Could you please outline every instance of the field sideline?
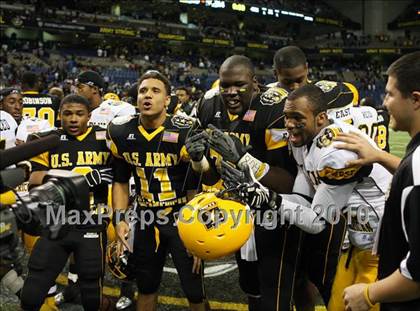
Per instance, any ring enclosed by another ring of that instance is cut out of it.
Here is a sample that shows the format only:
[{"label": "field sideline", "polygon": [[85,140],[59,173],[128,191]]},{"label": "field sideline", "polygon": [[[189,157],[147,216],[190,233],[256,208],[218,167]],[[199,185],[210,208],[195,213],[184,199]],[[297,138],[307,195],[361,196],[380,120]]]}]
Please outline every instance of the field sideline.
[{"label": "field sideline", "polygon": [[409,135],[405,132],[397,132],[390,130],[389,140],[390,148],[390,152],[395,155],[401,157],[405,154],[405,150],[407,145],[410,140],[410,139]]}]

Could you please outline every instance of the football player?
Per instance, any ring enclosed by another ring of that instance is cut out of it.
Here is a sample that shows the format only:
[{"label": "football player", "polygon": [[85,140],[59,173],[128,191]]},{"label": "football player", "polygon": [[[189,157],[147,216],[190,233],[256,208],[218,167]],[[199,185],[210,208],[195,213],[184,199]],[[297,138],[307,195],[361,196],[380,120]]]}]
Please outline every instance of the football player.
[{"label": "football player", "polygon": [[[133,115],[136,113],[135,108],[132,104],[119,100],[118,95],[111,93],[106,93],[102,99],[102,95],[105,91],[105,82],[101,75],[94,71],[86,71],[79,74],[76,81],[76,93],[88,99],[90,103],[91,115],[89,122],[91,126],[95,125],[106,129],[108,125],[115,117],[122,116]],[[121,305],[125,308],[132,304],[133,294],[132,286],[129,286],[128,282],[123,282],[121,290],[121,297],[117,303],[119,307]],[[56,298],[62,301],[68,301],[67,297],[76,296],[77,288],[76,291],[72,280],[64,293]],[[113,224],[111,223],[108,229],[108,240],[111,241],[115,240],[115,230]],[[77,280],[77,274],[75,273],[73,265],[70,265],[69,276],[76,280]]]},{"label": "football player", "polygon": [[30,117],[26,116],[22,117],[23,111],[22,98],[22,94],[20,90],[16,88],[7,88],[0,91],[2,96],[0,109],[4,110],[12,115],[18,125],[18,128],[16,134],[16,144],[26,142],[27,136],[31,134],[37,132],[47,131],[52,129],[48,121],[48,120],[41,119],[34,117]]},{"label": "football player", "polygon": [[[358,91],[352,84],[325,80],[315,81],[309,80],[308,75],[309,70],[307,59],[305,54],[298,46],[287,46],[278,50],[275,54],[273,60],[273,70],[277,81],[268,85],[282,87],[289,91],[292,91],[304,85],[312,83],[317,85],[325,93],[328,106],[328,114],[331,119],[338,119],[353,124],[368,126],[372,132],[376,132],[370,124],[368,120],[363,120],[354,119],[352,113],[353,107],[358,106],[359,96]],[[315,307],[315,289],[305,280],[305,276],[301,275],[303,270],[299,269],[298,279],[295,294],[296,307],[300,310],[313,310]],[[326,229],[323,234],[319,235],[319,239],[325,237],[327,241],[313,242],[314,237],[305,237],[303,249],[309,253],[303,256],[303,265],[305,265],[305,258],[311,260],[312,246],[316,244],[328,245],[329,236]],[[331,258],[331,267],[335,267],[336,252],[332,250],[328,251],[316,250],[320,253],[327,253]],[[319,289],[320,281],[314,280],[312,281],[318,283],[318,289],[324,292],[324,301],[328,301],[329,288]],[[337,240],[342,234],[330,227],[336,235]],[[330,282],[323,278],[322,284],[329,284]],[[332,270],[330,275],[334,275]]]},{"label": "football player", "polygon": [[198,258],[189,256],[179,237],[175,223],[179,209],[184,205],[197,190],[198,183],[189,164],[189,159],[184,144],[186,138],[194,128],[193,120],[185,117],[167,115],[166,109],[170,102],[170,85],[168,79],[157,71],[148,71],[139,79],[138,96],[138,107],[140,115],[115,118],[108,126],[107,137],[108,146],[116,158],[115,173],[113,188],[113,207],[118,211],[124,211],[128,208],[129,190],[128,183],[131,175],[134,175],[137,198],[137,221],[134,234],[134,245],[130,246],[125,239],[129,231],[128,218],[117,223],[117,235],[121,245],[132,252],[129,258],[129,265],[134,266],[139,294],[137,301],[137,310],[156,310],[158,293],[167,253],[171,254],[173,260],[181,281],[181,286],[189,302],[191,310],[205,310],[203,280],[201,263]]},{"label": "football player", "polygon": [[[338,223],[343,214],[348,225],[348,232],[351,248],[340,257],[339,267],[334,283],[328,310],[343,310],[342,292],[345,287],[361,280],[375,280],[377,275],[377,266],[378,258],[371,254],[375,233],[384,208],[385,194],[389,186],[391,176],[384,167],[377,164],[365,167],[357,166],[346,167],[347,162],[357,158],[357,154],[335,148],[332,140],[340,132],[347,133],[351,131],[362,133],[354,127],[338,120],[331,123],[326,112],[327,106],[323,92],[317,87],[313,85],[306,85],[289,94],[284,110],[285,120],[294,157],[298,163],[299,169],[293,192],[313,198],[311,202],[295,204],[299,198],[297,194],[291,195],[279,195],[272,192],[254,182],[252,187],[243,192],[249,204],[254,205],[268,206],[278,210],[289,218],[293,218],[293,222],[302,229],[312,234],[316,234],[323,231],[328,223]],[[261,200],[267,204],[260,204]],[[258,202],[254,199],[259,196]],[[371,145],[375,143],[370,139]]]},{"label": "football player", "polygon": [[36,73],[30,71],[23,73],[21,81],[21,85],[23,97],[23,115],[32,118],[36,117],[40,119],[48,120],[51,127],[54,127],[55,125],[59,126],[59,121],[57,120],[59,112],[59,108],[60,102],[59,98],[48,94],[43,94],[39,93],[40,90],[39,79]]},{"label": "football player", "polygon": [[20,94],[20,90],[16,88],[5,88],[0,91],[0,150],[7,149],[15,146],[16,142],[16,132],[18,125],[16,119],[20,120],[22,116],[21,112],[22,110],[22,100]]},{"label": "football player", "polygon": [[[52,285],[66,263],[70,254],[74,254],[75,263],[79,272],[79,285],[81,289],[82,303],[86,310],[96,310],[100,307],[102,296],[102,283],[106,241],[106,229],[108,224],[107,211],[102,209],[107,204],[108,185],[112,180],[112,174],[110,166],[111,154],[107,148],[105,140],[105,130],[98,127],[89,127],[88,122],[90,117],[89,102],[83,97],[76,95],[67,95],[60,104],[60,118],[63,128],[47,133],[60,136],[61,143],[56,147],[31,159],[32,171],[29,182],[31,186],[43,184],[45,175],[49,169],[58,169],[70,170],[85,175],[91,193],[90,206],[83,207],[91,212],[93,222],[85,222],[87,216],[82,216],[79,223],[66,225],[66,231],[57,239],[50,239],[47,233],[43,233],[35,245],[30,257],[28,265],[28,276],[25,281],[21,296],[21,305],[23,310],[38,310]],[[40,136],[34,133],[34,137]]]},{"label": "football player", "polygon": [[[271,188],[281,192],[287,192],[291,190],[296,166],[290,157],[287,145],[287,136],[282,117],[285,97],[288,92],[279,88],[268,88],[258,85],[255,74],[254,67],[249,58],[239,55],[234,55],[224,61],[219,72],[220,83],[217,91],[207,92],[199,106],[198,117],[203,128],[207,128],[211,125],[224,132],[234,136],[246,146],[252,148],[248,153],[244,147],[237,155],[230,154],[235,149],[216,144],[211,146],[209,157],[215,163],[212,167],[218,167],[221,159],[234,163],[240,167],[248,163],[253,169],[258,179],[264,184]],[[274,310],[278,307],[286,309],[290,308],[292,291],[299,246],[300,232],[296,227],[278,226],[273,230],[265,230],[262,223],[255,227],[255,234],[236,255],[240,275],[239,280],[241,288],[248,296],[249,310]],[[201,170],[199,163],[203,164],[207,160],[205,152],[207,146],[202,134],[198,134],[190,138],[187,144],[188,150],[193,161],[193,167]]]}]

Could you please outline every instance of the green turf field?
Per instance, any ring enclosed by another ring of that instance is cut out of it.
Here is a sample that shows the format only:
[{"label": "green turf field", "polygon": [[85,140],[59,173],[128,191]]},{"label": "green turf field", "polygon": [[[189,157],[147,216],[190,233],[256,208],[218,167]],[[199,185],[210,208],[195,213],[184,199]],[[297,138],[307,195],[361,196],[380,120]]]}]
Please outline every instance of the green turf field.
[{"label": "green turf field", "polygon": [[408,143],[410,139],[409,135],[405,132],[395,132],[390,129],[389,141],[390,147],[390,152],[395,155],[401,157],[405,154],[405,150]]}]

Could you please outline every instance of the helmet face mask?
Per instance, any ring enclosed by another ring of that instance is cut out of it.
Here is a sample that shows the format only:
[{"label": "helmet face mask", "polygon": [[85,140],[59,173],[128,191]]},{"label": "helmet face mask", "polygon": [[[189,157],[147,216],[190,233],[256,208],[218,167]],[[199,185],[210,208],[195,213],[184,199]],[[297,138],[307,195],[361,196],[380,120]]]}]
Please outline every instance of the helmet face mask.
[{"label": "helmet face mask", "polygon": [[112,274],[117,278],[123,280],[127,280],[131,279],[131,272],[128,264],[128,260],[129,252],[125,250],[122,255],[118,256],[117,247],[117,242],[115,241],[110,243],[107,247],[106,254],[106,258],[109,269]]},{"label": "helmet face mask", "polygon": [[184,206],[180,212],[178,222],[178,231],[181,239],[187,249],[194,255],[202,259],[207,260],[215,259],[229,255],[237,251],[248,239],[252,231],[253,225],[253,219],[250,210],[247,206],[240,202],[226,198],[220,198],[214,193],[200,193]]}]

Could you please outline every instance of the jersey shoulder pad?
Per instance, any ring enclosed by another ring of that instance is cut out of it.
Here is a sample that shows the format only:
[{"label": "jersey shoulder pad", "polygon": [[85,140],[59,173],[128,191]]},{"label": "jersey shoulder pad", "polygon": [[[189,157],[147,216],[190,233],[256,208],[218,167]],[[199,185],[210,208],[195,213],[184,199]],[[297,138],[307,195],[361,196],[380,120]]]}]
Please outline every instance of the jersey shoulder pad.
[{"label": "jersey shoulder pad", "polygon": [[111,122],[114,125],[121,125],[125,124],[129,122],[134,118],[139,117],[136,115],[123,115],[125,116],[120,116],[113,119]]},{"label": "jersey shoulder pad", "polygon": [[324,148],[328,147],[332,144],[333,140],[333,138],[337,136],[339,132],[340,133],[344,131],[341,127],[337,126],[334,124],[323,129],[321,133],[317,139],[316,140],[316,146],[321,149]]},{"label": "jersey shoulder pad", "polygon": [[186,116],[188,115],[176,114],[178,115],[173,115],[171,118],[171,124],[175,127],[180,129],[184,129],[191,128],[196,124],[196,119],[192,117]]},{"label": "jersey shoulder pad", "polygon": [[338,84],[337,82],[333,81],[324,80],[320,80],[315,83],[315,85],[321,89],[324,93],[327,93],[334,89]]},{"label": "jersey shoulder pad", "polygon": [[288,95],[288,93],[285,89],[277,87],[270,87],[262,93],[261,92],[260,98],[260,102],[262,105],[269,106],[281,103]]}]

